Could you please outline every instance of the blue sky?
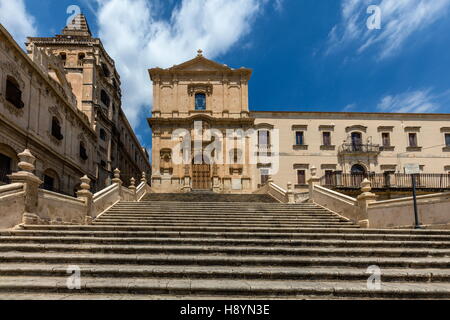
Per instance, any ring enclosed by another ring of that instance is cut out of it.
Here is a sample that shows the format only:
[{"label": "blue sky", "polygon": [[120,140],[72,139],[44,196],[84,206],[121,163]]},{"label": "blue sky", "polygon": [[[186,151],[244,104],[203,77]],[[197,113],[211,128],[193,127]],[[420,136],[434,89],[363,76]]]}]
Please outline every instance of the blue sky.
[{"label": "blue sky", "polygon": [[[150,133],[146,121],[151,109],[151,87],[146,70],[154,66],[168,67],[194,57],[197,49],[201,47],[207,57],[236,68],[243,66],[254,69],[250,87],[250,105],[252,110],[411,112],[450,112],[450,43],[449,39],[450,21],[450,0],[222,0],[18,0],[0,0],[0,22],[5,25],[20,43],[26,35],[50,36],[60,32],[69,16],[66,12],[69,5],[78,5],[87,16],[94,35],[101,37],[107,50],[115,60],[121,76],[124,96],[123,107],[144,146],[150,147]],[[366,22],[372,13],[367,13],[368,5],[378,5],[381,11],[381,29],[368,30]]]}]

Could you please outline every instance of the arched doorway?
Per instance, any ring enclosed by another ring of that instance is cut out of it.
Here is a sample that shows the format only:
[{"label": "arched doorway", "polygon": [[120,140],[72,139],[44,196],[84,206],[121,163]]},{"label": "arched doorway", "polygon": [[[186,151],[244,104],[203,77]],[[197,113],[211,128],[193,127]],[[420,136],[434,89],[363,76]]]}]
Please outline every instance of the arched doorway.
[{"label": "arched doorway", "polygon": [[193,190],[211,190],[211,167],[209,159],[205,159],[204,154],[198,154],[193,158],[192,169],[192,186]]},{"label": "arched doorway", "polygon": [[367,176],[367,171],[365,167],[359,164],[356,164],[352,166],[351,171],[351,175],[352,185],[355,187],[359,188],[362,182]]}]

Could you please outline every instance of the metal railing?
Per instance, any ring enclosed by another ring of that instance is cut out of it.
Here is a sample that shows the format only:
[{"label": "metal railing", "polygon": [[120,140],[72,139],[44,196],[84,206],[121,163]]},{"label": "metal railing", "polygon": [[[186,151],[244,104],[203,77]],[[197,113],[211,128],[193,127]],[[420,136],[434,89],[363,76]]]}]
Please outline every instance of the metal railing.
[{"label": "metal railing", "polygon": [[[322,177],[320,182],[322,186],[332,189],[359,189],[361,186],[361,182],[366,178],[371,181],[373,189],[412,189],[412,175],[400,173],[362,174],[331,173]],[[416,174],[417,188],[424,189],[450,190],[450,174]]]}]

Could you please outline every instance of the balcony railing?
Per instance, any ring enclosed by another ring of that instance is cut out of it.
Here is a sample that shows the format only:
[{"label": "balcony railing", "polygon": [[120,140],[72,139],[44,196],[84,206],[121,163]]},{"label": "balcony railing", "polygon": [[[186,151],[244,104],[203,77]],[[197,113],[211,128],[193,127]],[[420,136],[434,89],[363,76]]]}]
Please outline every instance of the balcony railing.
[{"label": "balcony railing", "polygon": [[[321,178],[321,185],[331,189],[359,189],[361,186],[361,182],[366,178],[371,181],[373,189],[412,189],[412,179],[411,175],[402,173],[370,174],[354,174],[332,173],[333,174],[328,174]],[[421,189],[446,190],[450,190],[450,174],[418,174],[416,177],[417,187]]]},{"label": "balcony railing", "polygon": [[347,143],[343,143],[339,149],[339,153],[344,154],[353,154],[357,153],[374,154],[378,154],[382,151],[380,145],[374,144],[367,144]]}]

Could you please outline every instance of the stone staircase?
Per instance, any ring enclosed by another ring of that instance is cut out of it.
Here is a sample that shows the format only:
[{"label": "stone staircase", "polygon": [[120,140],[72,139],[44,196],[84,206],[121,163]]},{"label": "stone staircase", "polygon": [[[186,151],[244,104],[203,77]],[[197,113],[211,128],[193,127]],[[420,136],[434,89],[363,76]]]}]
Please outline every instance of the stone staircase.
[{"label": "stone staircase", "polygon": [[[155,200],[156,195],[149,195],[144,202],[121,202],[95,220],[92,226],[25,226],[23,230],[4,231],[0,233],[0,299],[11,299],[243,299],[253,298],[262,299],[306,299],[393,298],[450,299],[450,231],[422,230],[373,230],[361,229],[326,210],[310,204],[292,205],[273,203],[165,201],[169,195],[161,196],[160,201]],[[78,266],[81,270],[81,290],[68,290],[67,283],[69,266]],[[381,289],[369,290],[367,268],[374,265],[381,269]],[[176,195],[171,200],[181,200]]]}]

